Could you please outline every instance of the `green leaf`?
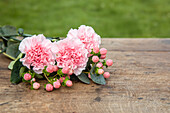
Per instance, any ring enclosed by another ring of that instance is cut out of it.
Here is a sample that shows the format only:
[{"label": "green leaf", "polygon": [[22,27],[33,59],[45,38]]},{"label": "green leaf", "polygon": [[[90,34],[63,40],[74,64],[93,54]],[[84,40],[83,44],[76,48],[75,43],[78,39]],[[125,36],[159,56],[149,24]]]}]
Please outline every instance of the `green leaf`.
[{"label": "green leaf", "polygon": [[45,78],[43,76],[39,74],[35,74],[35,78],[41,79]]},{"label": "green leaf", "polygon": [[24,34],[24,29],[20,28],[19,27],[18,32],[21,36],[22,35]]},{"label": "green leaf", "polygon": [[19,42],[14,41],[10,40],[8,42],[8,46],[6,50],[6,54],[8,54],[8,55],[13,57],[16,58],[20,53],[20,51],[18,49],[19,46]]},{"label": "green leaf", "polygon": [[20,70],[23,65],[22,64],[19,60],[21,59],[18,59],[15,63],[12,70],[11,75],[10,81],[15,84],[17,84],[21,82],[22,81],[22,77],[20,77],[19,73],[20,75]]},{"label": "green leaf", "polygon": [[105,85],[106,83],[105,79],[104,79],[103,75],[101,75],[97,76],[94,72],[95,71],[96,63],[92,68],[90,72],[91,77],[92,81],[98,84]]},{"label": "green leaf", "polygon": [[16,28],[12,26],[7,25],[5,26],[4,26],[0,29],[2,29],[2,32],[1,32],[4,37],[14,36],[18,35],[17,32]]},{"label": "green leaf", "polygon": [[20,69],[19,76],[21,77],[24,72],[25,72],[26,68],[27,67],[21,67]]},{"label": "green leaf", "polygon": [[9,65],[8,66],[8,67],[11,71],[13,69],[13,65],[14,65],[16,61],[11,61]]},{"label": "green leaf", "polygon": [[90,80],[89,79],[85,73],[82,73],[76,77],[80,78],[78,79],[81,81],[87,84],[90,84]]}]

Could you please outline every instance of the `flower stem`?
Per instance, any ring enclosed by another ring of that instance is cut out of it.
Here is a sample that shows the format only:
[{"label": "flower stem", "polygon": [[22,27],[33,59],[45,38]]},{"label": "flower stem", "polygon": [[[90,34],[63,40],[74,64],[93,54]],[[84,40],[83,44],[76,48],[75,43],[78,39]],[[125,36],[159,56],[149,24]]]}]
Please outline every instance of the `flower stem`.
[{"label": "flower stem", "polygon": [[90,73],[88,72],[82,72],[85,73]]},{"label": "flower stem", "polygon": [[48,81],[49,82],[51,82],[46,75],[45,73],[44,75],[45,77]]}]

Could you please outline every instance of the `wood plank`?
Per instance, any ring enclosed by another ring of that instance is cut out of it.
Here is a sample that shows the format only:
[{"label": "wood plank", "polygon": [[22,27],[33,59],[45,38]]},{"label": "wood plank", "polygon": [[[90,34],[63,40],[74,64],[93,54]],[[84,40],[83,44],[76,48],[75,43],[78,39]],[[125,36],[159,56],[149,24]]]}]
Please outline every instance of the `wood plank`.
[{"label": "wood plank", "polygon": [[[170,111],[170,53],[169,51],[170,43],[163,43],[165,39],[154,39],[150,42],[146,39],[102,39],[103,41],[102,47],[108,48],[108,58],[114,59],[114,65],[106,70],[111,72],[111,77],[107,81],[107,85],[97,85],[93,83],[89,85],[84,84],[79,82],[74,84],[72,88],[63,87],[50,93],[45,91],[42,85],[40,90],[30,90],[29,85],[25,83],[21,83],[17,85],[13,85],[9,82],[10,78],[10,70],[6,69],[10,61],[10,60],[3,55],[0,55],[0,109],[2,113],[11,112],[38,112],[79,113],[104,113],[102,112],[111,113],[169,113]],[[40,81],[41,85],[45,83],[45,81]],[[107,45],[111,42],[115,42],[111,45]],[[141,40],[144,42],[141,45]],[[136,45],[136,48],[132,45]],[[162,44],[161,46],[158,44]]]}]

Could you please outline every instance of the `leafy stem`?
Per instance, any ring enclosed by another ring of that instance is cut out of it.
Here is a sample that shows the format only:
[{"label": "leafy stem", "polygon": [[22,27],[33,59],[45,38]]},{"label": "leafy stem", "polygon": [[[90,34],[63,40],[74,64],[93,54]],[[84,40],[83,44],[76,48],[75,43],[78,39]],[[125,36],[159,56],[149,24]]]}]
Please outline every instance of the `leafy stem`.
[{"label": "leafy stem", "polygon": [[45,77],[48,81],[49,82],[51,82],[46,75],[45,73],[44,75]]}]

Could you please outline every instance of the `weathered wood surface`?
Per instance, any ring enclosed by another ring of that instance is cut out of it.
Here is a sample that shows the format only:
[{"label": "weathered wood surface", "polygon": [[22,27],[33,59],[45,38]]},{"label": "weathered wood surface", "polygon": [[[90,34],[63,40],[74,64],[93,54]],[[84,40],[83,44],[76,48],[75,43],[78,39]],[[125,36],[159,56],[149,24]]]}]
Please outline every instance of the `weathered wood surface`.
[{"label": "weathered wood surface", "polygon": [[[109,39],[105,38],[107,39],[102,39],[102,47],[106,47],[108,50],[108,58],[114,59],[114,65],[106,70],[111,71],[111,77],[107,81],[107,85],[103,86],[94,84],[87,85],[79,82],[74,84],[72,88],[63,87],[58,90],[51,92],[46,92],[41,85],[41,90],[30,90],[29,88],[30,86],[25,83],[21,83],[17,85],[12,85],[10,82],[10,70],[6,69],[8,65],[11,60],[7,58],[3,55],[0,55],[0,109],[1,113],[11,112],[12,113],[27,112],[36,113],[40,112],[71,113],[170,113],[170,39]],[[44,80],[39,83],[43,84]]]}]

